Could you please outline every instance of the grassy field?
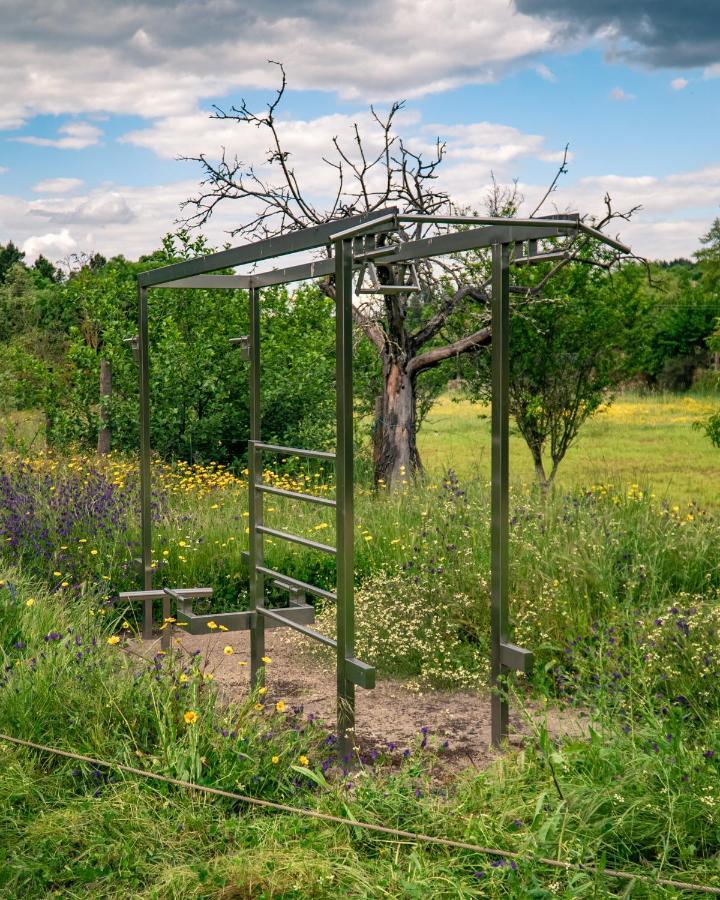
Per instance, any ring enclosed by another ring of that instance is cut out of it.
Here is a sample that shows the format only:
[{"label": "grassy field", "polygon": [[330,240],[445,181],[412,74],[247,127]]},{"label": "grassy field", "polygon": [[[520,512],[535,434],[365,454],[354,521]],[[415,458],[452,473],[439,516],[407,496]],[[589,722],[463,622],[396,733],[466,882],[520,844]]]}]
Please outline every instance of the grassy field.
[{"label": "grassy field", "polygon": [[[486,770],[443,775],[420,738],[411,754],[359,755],[352,772],[334,754],[334,737],[318,723],[262,694],[230,706],[220,701],[205,659],[174,652],[143,661],[131,653],[138,609],[116,607],[107,595],[137,583],[137,475],[135,461],[121,456],[4,455],[0,508],[0,732],[210,785],[326,812],[534,855],[720,885],[720,542],[720,519],[689,501],[713,507],[720,455],[691,424],[713,406],[701,397],[624,398],[590,424],[560,470],[560,490],[545,498],[522,483],[532,480],[528,453],[517,437],[513,443],[514,483],[511,496],[511,613],[515,641],[534,650],[537,663],[533,679],[511,683],[514,707],[527,700],[580,707],[594,727],[581,737],[551,740],[543,729],[520,753],[508,753]],[[514,866],[492,855],[426,847],[348,828],[245,808],[0,743],[0,898],[92,897],[193,898],[309,898],[680,897],[672,888],[549,869],[526,859]],[[416,686],[485,689],[488,657],[489,426],[480,409],[444,398],[429,417],[420,440],[430,477],[390,495],[358,485],[356,547],[357,654]],[[247,483],[223,467],[157,464],[154,547],[158,584],[214,586],[213,611],[242,606],[248,586],[240,554],[247,541]],[[332,514],[279,498],[266,505],[267,524],[331,541]],[[268,540],[268,564],[304,580],[332,586],[332,559]],[[265,474],[290,490],[332,490],[315,471]],[[332,629],[333,608],[320,613],[319,627]]]},{"label": "grassy field", "polygon": [[[658,498],[681,504],[693,500],[705,506],[717,506],[719,501],[720,453],[693,423],[718,408],[718,400],[711,397],[684,395],[639,396],[628,394],[620,397],[583,427],[577,440],[559,469],[557,482],[561,490],[603,482],[625,485],[634,483],[651,486]],[[489,408],[445,396],[435,405],[420,431],[419,446],[423,461],[431,474],[451,466],[463,479],[471,476],[490,477],[490,431]],[[527,483],[533,481],[533,469],[529,451],[521,436],[516,433],[511,439],[511,475],[516,482]]]}]

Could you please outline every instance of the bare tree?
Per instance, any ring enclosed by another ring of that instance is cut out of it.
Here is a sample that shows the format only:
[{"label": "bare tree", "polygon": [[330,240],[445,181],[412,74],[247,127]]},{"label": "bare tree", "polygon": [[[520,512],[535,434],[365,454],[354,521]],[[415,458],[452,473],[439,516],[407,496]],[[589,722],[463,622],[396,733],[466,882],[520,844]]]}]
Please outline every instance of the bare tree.
[{"label": "bare tree", "polygon": [[[266,130],[270,141],[266,172],[222,151],[219,160],[205,155],[184,158],[200,164],[203,174],[199,193],[185,202],[187,224],[203,227],[221,201],[240,200],[250,207],[252,217],[230,234],[253,240],[389,206],[398,206],[403,213],[445,215],[459,212],[448,194],[437,186],[437,170],[445,156],[445,144],[438,139],[429,158],[412,151],[394,130],[403,102],[394,102],[384,116],[369,107],[376,133],[370,141],[356,123],[349,147],[334,136],[331,156],[322,158],[336,178],[333,199],[324,209],[318,209],[302,186],[283,142],[276,114],[287,85],[284,67],[278,63],[282,83],[264,113],[253,112],[244,101],[226,111],[216,107],[212,117]],[[418,377],[447,360],[487,347],[491,341],[489,314],[489,262],[487,253],[478,252],[408,265],[377,265],[373,274],[380,289],[375,294],[357,296],[354,311],[355,322],[376,349],[382,362],[383,390],[376,403],[376,420],[373,433],[375,479],[390,485],[422,469],[416,442]],[[494,182],[487,206],[493,214],[514,214],[520,200],[516,188],[505,190]],[[400,241],[420,238],[443,229],[418,224],[381,240]],[[566,243],[567,259],[591,257],[591,241],[580,239]],[[548,200],[566,169],[567,151],[552,182],[533,215]],[[334,298],[334,281],[330,277],[321,284],[325,294]],[[406,286],[408,290],[382,294],[381,285]],[[603,227],[617,215],[609,207],[607,216],[597,225]],[[540,291],[545,283],[522,291],[529,296]],[[548,274],[548,279],[566,260],[562,260]]]}]

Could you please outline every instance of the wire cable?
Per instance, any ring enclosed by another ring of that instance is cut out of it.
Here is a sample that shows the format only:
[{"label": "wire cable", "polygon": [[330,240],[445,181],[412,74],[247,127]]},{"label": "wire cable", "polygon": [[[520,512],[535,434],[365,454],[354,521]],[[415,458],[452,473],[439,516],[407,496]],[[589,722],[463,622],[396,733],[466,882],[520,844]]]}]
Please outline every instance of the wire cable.
[{"label": "wire cable", "polygon": [[338,816],[309,809],[266,800],[163,775],[120,763],[107,761],[21,739],[0,733],[0,740],[17,745],[87,763],[99,767],[115,769],[135,775],[199,792],[223,797],[257,807],[303,816],[326,822],[383,834],[417,843],[430,844],[513,860],[568,871],[641,882],[645,884],[720,896],[720,887],[646,875],[608,868],[601,868],[589,865],[524,854],[520,852],[486,847],[449,838],[429,835]]}]

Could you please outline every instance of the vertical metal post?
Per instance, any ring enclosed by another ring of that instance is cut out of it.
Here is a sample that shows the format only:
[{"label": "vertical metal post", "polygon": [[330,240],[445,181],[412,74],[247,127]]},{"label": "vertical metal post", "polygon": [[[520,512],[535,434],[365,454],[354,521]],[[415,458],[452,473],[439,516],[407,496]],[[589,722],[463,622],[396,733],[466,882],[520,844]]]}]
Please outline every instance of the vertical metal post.
[{"label": "vertical metal post", "polygon": [[[144,591],[152,589],[153,574],[152,561],[152,551],[150,431],[149,361],[148,305],[146,288],[138,286],[139,368],[140,398],[140,482],[142,587]],[[146,599],[144,603],[143,620],[143,639],[152,638],[153,600]]]},{"label": "vertical metal post", "polygon": [[336,277],[336,536],[337,652],[337,715],[338,747],[341,758],[350,759],[355,747],[355,685],[347,677],[347,659],[354,656],[354,566],[353,455],[353,376],[352,361],[353,349],[352,316],[353,287],[352,272],[352,239],[335,241]]},{"label": "vertical metal post", "polygon": [[497,693],[498,680],[505,670],[502,661],[502,644],[507,641],[509,577],[509,332],[509,265],[510,243],[492,245],[492,401],[491,420],[492,436],[491,459],[491,686],[493,690],[491,698],[491,737],[493,745],[497,746],[506,738],[508,731],[508,703]]},{"label": "vertical metal post", "polygon": [[[250,606],[255,610],[264,606],[264,577],[256,568],[264,563],[263,536],[256,527],[263,524],[263,494],[255,488],[262,480],[262,455],[255,445],[261,438],[260,328],[260,290],[251,285],[249,291],[249,400],[250,438],[248,446],[249,575],[250,587]],[[250,637],[251,651],[251,687],[263,682],[265,666],[262,659],[265,655],[265,621],[263,616],[256,613],[253,618]]]}]

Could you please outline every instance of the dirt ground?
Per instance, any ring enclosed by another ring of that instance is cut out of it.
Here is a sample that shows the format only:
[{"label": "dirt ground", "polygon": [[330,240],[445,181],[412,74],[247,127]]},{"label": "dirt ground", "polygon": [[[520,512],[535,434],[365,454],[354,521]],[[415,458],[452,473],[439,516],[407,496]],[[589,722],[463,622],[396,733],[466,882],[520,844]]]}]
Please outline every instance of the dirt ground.
[{"label": "dirt ground", "polygon": [[[401,681],[378,677],[375,690],[356,689],[356,735],[363,750],[386,749],[389,743],[400,751],[416,746],[422,735],[421,729],[427,729],[432,747],[448,743],[441,756],[451,768],[483,767],[498,755],[490,745],[490,696],[468,691],[430,691],[420,694],[407,688]],[[302,707],[305,715],[312,714],[327,723],[330,730],[334,730],[335,712],[335,667],[331,651],[309,652],[304,640],[281,628],[266,631],[266,652],[272,661],[266,667],[267,700],[283,699],[289,706]],[[175,630],[172,644],[188,654],[199,650],[207,671],[213,673],[222,696],[228,700],[237,700],[247,695],[249,688],[249,636],[247,632],[192,636]],[[510,748],[519,749],[527,736],[545,722],[551,736],[583,733],[585,721],[575,713],[532,704],[524,709],[510,707]],[[152,656],[160,647],[159,640],[143,642],[143,655]],[[230,645],[234,654],[226,655],[222,649]]]}]

